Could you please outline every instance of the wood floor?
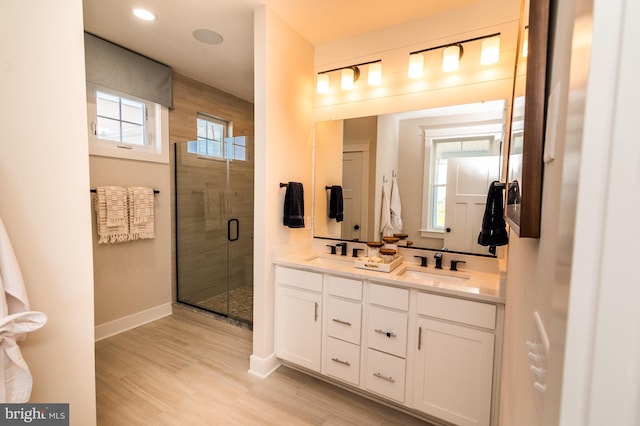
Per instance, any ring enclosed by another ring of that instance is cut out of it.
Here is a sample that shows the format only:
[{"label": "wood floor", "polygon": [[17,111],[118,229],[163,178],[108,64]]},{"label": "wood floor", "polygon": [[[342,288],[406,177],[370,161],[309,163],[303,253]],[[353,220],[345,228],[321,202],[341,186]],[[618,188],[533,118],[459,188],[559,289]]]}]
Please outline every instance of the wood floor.
[{"label": "wood floor", "polygon": [[260,379],[247,373],[251,351],[251,331],[213,320],[197,322],[189,318],[173,315],[96,343],[97,412],[99,426],[118,425],[330,425],[420,425],[425,424],[417,419],[286,367],[281,367],[267,379]]}]

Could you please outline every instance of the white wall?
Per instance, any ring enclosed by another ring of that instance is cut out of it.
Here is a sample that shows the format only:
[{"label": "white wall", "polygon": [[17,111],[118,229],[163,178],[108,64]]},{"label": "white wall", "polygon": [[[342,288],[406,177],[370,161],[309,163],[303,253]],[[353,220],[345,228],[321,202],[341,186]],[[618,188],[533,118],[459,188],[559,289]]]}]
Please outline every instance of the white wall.
[{"label": "white wall", "polygon": [[[300,245],[310,244],[311,238],[310,228],[311,202],[313,198],[312,184],[312,103],[314,86],[313,73],[313,47],[295,32],[280,18],[267,7],[259,7],[254,14],[255,94],[255,186],[254,259],[254,309],[253,352],[251,359],[250,372],[262,376],[270,372],[278,363],[274,355],[274,290],[275,270],[272,262],[274,250],[293,250]],[[290,229],[282,225],[285,188],[279,188],[279,182],[301,181],[305,189],[305,223],[308,228]]]},{"label": "white wall", "polygon": [[[520,0],[475,1],[462,8],[381,30],[315,47],[315,73],[378,59],[382,60],[382,84],[378,86],[367,86],[366,65],[361,68],[361,78],[355,83],[354,91],[343,91],[338,87],[339,73],[330,73],[331,85],[328,95],[315,94],[314,105],[314,117],[316,121],[367,116],[498,99],[511,99],[512,84],[520,8]],[[501,32],[501,55],[498,63],[488,67],[479,65],[480,42],[464,45],[464,55],[460,62],[460,69],[454,73],[442,73],[441,68],[441,50],[425,53],[425,78],[413,80],[407,78],[407,67],[410,52],[485,35]]]},{"label": "white wall", "polygon": [[90,204],[84,64],[82,6],[81,0],[63,0],[59,1],[33,0],[28,2],[0,1],[0,91],[2,95],[0,137],[0,212],[9,234],[24,277],[32,309],[44,312],[50,320],[42,329],[31,334],[20,346],[33,375],[34,383],[31,401],[40,403],[55,402],[70,403],[71,425],[91,425],[96,423],[93,322],[93,280],[91,246]]}]

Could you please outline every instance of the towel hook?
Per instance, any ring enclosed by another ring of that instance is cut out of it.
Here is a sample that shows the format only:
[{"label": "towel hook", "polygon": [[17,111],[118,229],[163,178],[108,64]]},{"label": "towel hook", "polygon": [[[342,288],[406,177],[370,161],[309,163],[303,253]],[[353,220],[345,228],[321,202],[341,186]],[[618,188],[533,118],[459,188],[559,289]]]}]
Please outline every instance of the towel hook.
[{"label": "towel hook", "polygon": [[386,175],[383,174],[383,183],[387,183],[389,181],[386,179]]},{"label": "towel hook", "polygon": [[397,175],[395,171],[396,170],[392,170],[392,178],[393,178],[397,177]]}]

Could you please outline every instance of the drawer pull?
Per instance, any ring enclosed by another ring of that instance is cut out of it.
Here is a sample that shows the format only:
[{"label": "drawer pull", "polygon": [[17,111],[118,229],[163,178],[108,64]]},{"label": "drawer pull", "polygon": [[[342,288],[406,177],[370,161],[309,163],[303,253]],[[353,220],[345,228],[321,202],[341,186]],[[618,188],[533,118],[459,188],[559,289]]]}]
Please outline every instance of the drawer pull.
[{"label": "drawer pull", "polygon": [[422,338],[422,327],[419,327],[418,342],[418,350],[422,349],[421,348]]},{"label": "drawer pull", "polygon": [[318,308],[319,306],[317,302],[315,302],[315,306],[314,321],[317,322],[318,318]]},{"label": "drawer pull", "polygon": [[373,373],[373,375],[377,377],[393,383],[395,383],[395,381],[392,377],[388,376],[384,376],[384,375],[378,372],[379,373]]},{"label": "drawer pull", "polygon": [[332,361],[342,364],[346,366],[350,366],[350,363],[347,361],[343,361],[338,358],[332,358]]},{"label": "drawer pull", "polygon": [[398,336],[394,333],[390,331],[386,331],[379,329],[377,329],[373,330],[377,333],[386,335],[389,338],[396,337]]},{"label": "drawer pull", "polygon": [[333,318],[332,321],[345,325],[349,326],[353,325],[350,322],[341,320],[336,318]]}]

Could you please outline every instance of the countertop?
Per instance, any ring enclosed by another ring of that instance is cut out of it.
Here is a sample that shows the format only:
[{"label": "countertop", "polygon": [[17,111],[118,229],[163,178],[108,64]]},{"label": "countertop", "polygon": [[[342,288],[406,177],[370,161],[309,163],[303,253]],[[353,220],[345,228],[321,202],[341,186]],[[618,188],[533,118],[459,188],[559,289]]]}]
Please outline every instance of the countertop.
[{"label": "countertop", "polygon": [[422,267],[416,263],[404,262],[391,272],[385,272],[356,268],[355,263],[356,258],[308,251],[274,259],[274,264],[284,266],[357,279],[365,279],[369,281],[400,287],[416,289],[436,294],[440,294],[481,301],[504,304],[504,298],[501,294],[500,287],[500,275],[496,273],[479,272],[464,269],[460,266],[458,272],[445,269],[438,270],[432,266]]}]

